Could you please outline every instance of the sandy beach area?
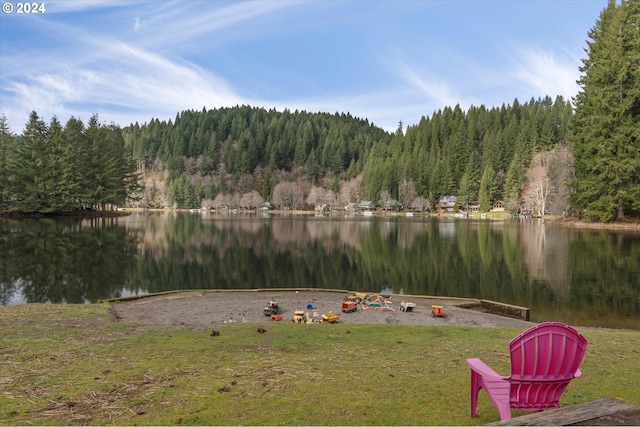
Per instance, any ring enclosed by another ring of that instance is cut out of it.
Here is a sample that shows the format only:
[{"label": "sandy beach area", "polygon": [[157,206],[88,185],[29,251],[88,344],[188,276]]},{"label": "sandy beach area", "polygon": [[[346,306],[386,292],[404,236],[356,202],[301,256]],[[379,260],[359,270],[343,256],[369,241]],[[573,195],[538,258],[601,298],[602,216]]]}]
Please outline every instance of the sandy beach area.
[{"label": "sandy beach area", "polygon": [[[454,299],[401,295],[390,295],[392,310],[380,310],[375,307],[364,309],[359,303],[355,312],[342,312],[342,304],[348,294],[346,291],[306,290],[251,290],[247,291],[184,291],[136,298],[110,301],[114,314],[119,320],[146,325],[159,325],[175,327],[213,328],[239,322],[262,325],[277,322],[263,313],[270,300],[277,300],[283,322],[292,322],[295,310],[312,311],[307,307],[311,306],[322,315],[332,311],[340,317],[338,322],[346,324],[397,324],[435,326],[500,327],[528,328],[534,323],[523,320],[460,307],[469,301]],[[432,316],[432,305],[442,306],[444,315],[440,317]],[[410,302],[416,305],[409,311],[400,310],[401,302]]]}]

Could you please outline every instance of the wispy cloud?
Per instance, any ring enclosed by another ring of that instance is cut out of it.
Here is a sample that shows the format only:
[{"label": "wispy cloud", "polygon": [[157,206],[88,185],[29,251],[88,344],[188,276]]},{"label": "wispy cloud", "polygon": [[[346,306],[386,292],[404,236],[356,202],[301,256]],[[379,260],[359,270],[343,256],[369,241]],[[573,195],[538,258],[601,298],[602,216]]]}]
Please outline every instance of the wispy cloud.
[{"label": "wispy cloud", "polygon": [[51,73],[33,75],[20,82],[10,84],[6,89],[12,94],[17,106],[26,112],[35,107],[42,116],[73,114],[81,103],[91,100],[94,106],[110,116],[112,111],[125,110],[133,120],[147,121],[152,115],[168,118],[185,109],[237,104],[242,102],[227,82],[187,62],[177,60],[173,61],[159,55],[140,50],[123,43],[111,43],[99,47],[103,55],[118,59],[109,61],[103,59],[94,61],[87,67],[63,67]]},{"label": "wispy cloud", "polygon": [[[128,3],[124,11],[114,12],[123,16],[117,19],[110,15],[120,25],[131,13],[143,15],[153,6],[157,11],[150,19],[132,18],[131,33],[138,33],[138,37],[125,41],[126,35],[106,34],[82,22],[69,24],[43,21],[40,29],[52,39],[59,39],[63,48],[52,51],[41,50],[36,61],[33,54],[27,56],[18,50],[3,56],[3,98],[12,98],[2,109],[5,114],[16,117],[27,117],[29,112],[35,108],[42,117],[79,115],[83,108],[92,108],[84,116],[96,112],[105,115],[107,120],[129,117],[120,124],[125,125],[133,121],[145,121],[153,117],[172,118],[180,110],[230,106],[246,103],[224,78],[182,58],[181,51],[186,44],[202,43],[202,35],[213,31],[241,27],[250,28],[249,21],[274,11],[297,4],[292,2],[238,2],[222,7],[205,7],[199,2],[159,3],[153,2]],[[81,1],[77,2],[55,2],[51,7],[58,12],[69,12],[105,8],[115,4],[105,1]],[[160,50],[163,44],[177,45],[168,56]]]},{"label": "wispy cloud", "polygon": [[522,84],[539,96],[552,95],[560,95],[569,100],[578,93],[579,87],[576,81],[579,76],[578,68],[579,66],[579,61],[573,58],[566,56],[559,58],[551,51],[546,51],[539,48],[526,48],[518,50],[518,55],[513,58],[514,68],[510,75],[520,84]]},{"label": "wispy cloud", "polygon": [[197,41],[202,47],[208,47],[218,42],[218,38],[213,36],[205,42],[200,37],[208,34],[233,28],[233,35],[225,31],[223,40],[245,34],[256,36],[258,30],[252,21],[283,9],[298,6],[300,2],[292,0],[283,1],[234,2],[224,7],[216,7],[216,3],[208,3],[207,7],[203,7],[203,3],[197,2],[166,3],[161,11],[157,11],[152,17],[146,18],[140,16],[136,17],[136,30],[142,37],[139,41],[147,46],[151,45],[158,48],[164,45],[178,46],[185,43],[191,44]]},{"label": "wispy cloud", "polygon": [[407,65],[406,63],[399,62],[396,64],[399,76],[411,87],[420,91],[432,101],[444,106],[447,105],[454,105],[459,102],[460,96],[454,93],[452,86],[439,77],[433,75],[429,76],[425,71],[421,73]]},{"label": "wispy cloud", "polygon": [[[34,109],[45,118],[56,114],[61,121],[71,115],[87,118],[93,113],[123,126],[152,118],[169,119],[183,109],[217,108],[243,104],[310,111],[347,112],[393,131],[401,119],[407,126],[445,106],[498,105],[518,99],[560,94],[568,98],[576,95],[579,60],[558,46],[579,46],[583,34],[567,31],[552,45],[553,35],[519,34],[518,42],[502,35],[517,23],[494,34],[490,25],[474,26],[470,14],[460,23],[460,9],[445,2],[429,3],[427,8],[417,1],[389,6],[384,2],[265,1],[174,1],[48,0],[46,16],[2,17],[0,88],[0,109],[18,128]],[[463,2],[474,10],[473,16],[486,12],[474,2]],[[585,7],[580,1],[578,6],[561,2],[565,10]],[[490,23],[492,8],[479,18]],[[545,7],[537,3],[529,8],[537,12]],[[452,21],[455,32],[445,24]],[[525,40],[530,47],[518,46]]]}]

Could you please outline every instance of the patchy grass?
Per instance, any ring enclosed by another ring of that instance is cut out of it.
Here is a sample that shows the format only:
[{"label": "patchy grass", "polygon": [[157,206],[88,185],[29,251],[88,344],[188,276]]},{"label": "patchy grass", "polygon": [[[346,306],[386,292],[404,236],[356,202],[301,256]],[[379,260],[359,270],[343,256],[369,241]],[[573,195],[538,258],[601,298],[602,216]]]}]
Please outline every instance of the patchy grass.
[{"label": "patchy grass", "polygon": [[[469,418],[469,373],[464,359],[478,356],[500,373],[508,373],[508,341],[522,330],[390,325],[296,325],[289,323],[270,323],[261,334],[256,325],[234,324],[219,328],[220,336],[211,336],[210,331],[143,327],[114,321],[107,305],[26,305],[0,308],[2,370],[0,374],[0,423],[4,425],[265,425],[480,425],[500,419],[483,392],[480,396],[477,418]],[[573,381],[563,396],[563,405],[571,405],[611,396],[640,406],[640,332],[583,330],[590,344],[583,366],[584,379]]]}]

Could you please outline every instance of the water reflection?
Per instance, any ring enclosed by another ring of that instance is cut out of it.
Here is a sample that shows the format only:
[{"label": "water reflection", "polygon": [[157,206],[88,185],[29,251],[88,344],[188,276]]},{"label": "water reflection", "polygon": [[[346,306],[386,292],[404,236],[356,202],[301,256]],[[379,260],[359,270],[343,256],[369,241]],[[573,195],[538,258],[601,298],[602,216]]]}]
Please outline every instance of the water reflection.
[{"label": "water reflection", "polygon": [[377,292],[386,289],[397,293],[485,298],[531,307],[533,320],[559,320],[578,325],[640,328],[640,237],[639,233],[568,229],[535,222],[411,218],[320,217],[190,214],[151,214],[95,220],[44,220],[0,221],[0,302],[5,305],[27,302],[95,302],[109,297],[183,289],[229,289],[306,287]]},{"label": "water reflection", "polygon": [[125,275],[135,261],[135,241],[131,241],[124,228],[117,226],[117,220],[113,218],[82,220],[27,219],[19,221],[0,221],[0,252],[2,256],[0,263],[0,300],[1,304],[27,302],[81,303],[92,301],[97,301],[104,297],[105,291],[117,294],[122,290],[117,288],[125,282]]}]

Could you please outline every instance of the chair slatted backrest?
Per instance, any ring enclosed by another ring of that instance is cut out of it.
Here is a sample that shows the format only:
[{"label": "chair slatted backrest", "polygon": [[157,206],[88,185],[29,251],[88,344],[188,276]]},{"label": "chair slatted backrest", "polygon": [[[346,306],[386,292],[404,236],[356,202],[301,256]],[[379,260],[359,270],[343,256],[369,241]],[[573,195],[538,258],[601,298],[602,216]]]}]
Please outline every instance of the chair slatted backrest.
[{"label": "chair slatted backrest", "polygon": [[587,342],[585,338],[574,329],[567,325],[556,322],[545,322],[531,328],[511,340],[509,344],[511,356],[511,407],[530,410],[539,410],[558,405],[559,398],[578,369],[586,352]]}]

